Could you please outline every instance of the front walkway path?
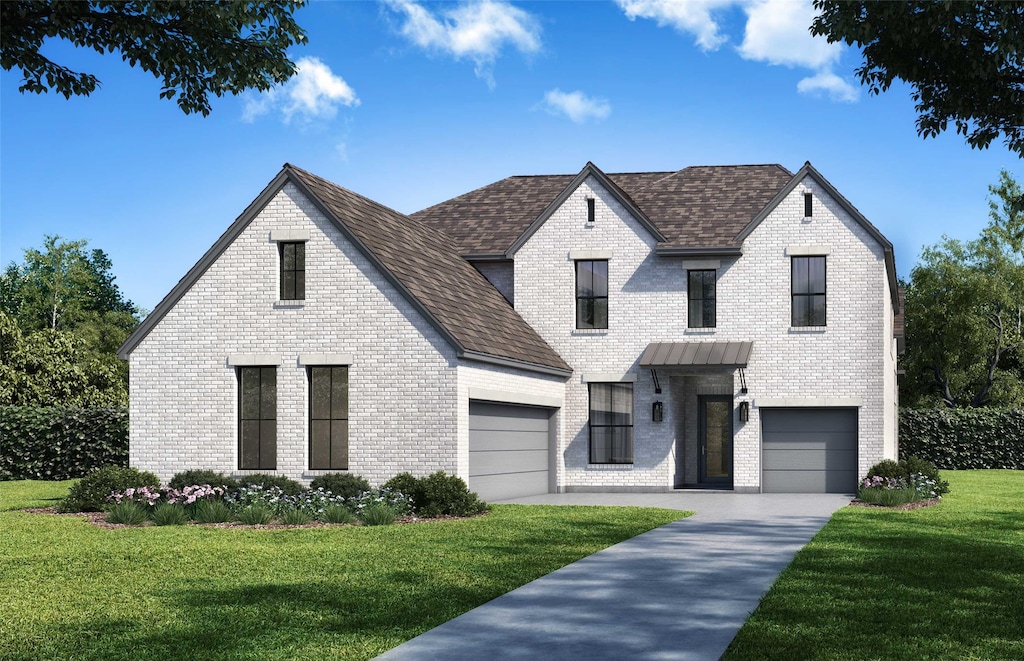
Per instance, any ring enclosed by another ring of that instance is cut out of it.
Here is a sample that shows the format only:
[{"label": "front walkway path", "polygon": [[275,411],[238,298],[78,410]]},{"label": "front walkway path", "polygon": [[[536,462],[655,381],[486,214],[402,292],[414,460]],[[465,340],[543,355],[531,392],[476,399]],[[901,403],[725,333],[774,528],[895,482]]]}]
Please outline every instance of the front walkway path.
[{"label": "front walkway path", "polygon": [[851,496],[835,494],[746,494],[677,492],[656,494],[552,494],[505,501],[513,503],[575,505],[638,505],[697,511],[696,515],[629,539],[565,567],[476,608],[378,657],[389,661],[430,659],[485,661],[501,659],[615,661],[640,660],[716,661],[762,597],[795,554]]}]

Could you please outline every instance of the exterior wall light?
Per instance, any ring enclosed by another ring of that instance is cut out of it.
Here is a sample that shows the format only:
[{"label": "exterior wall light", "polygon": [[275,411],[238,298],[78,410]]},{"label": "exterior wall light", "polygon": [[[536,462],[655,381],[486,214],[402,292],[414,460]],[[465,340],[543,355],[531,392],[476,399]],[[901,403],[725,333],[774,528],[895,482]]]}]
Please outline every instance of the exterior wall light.
[{"label": "exterior wall light", "polygon": [[748,401],[741,401],[739,404],[739,408],[738,413],[739,421],[745,423],[749,421],[750,406]]},{"label": "exterior wall light", "polygon": [[652,422],[663,422],[663,403],[660,401],[655,401],[652,405]]}]

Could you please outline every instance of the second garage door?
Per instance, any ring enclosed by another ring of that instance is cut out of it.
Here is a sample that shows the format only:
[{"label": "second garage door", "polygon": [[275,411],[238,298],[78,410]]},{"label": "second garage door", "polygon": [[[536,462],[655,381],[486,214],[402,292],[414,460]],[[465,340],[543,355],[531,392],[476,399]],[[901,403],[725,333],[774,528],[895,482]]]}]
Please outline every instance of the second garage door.
[{"label": "second garage door", "polygon": [[509,405],[470,400],[469,447],[470,490],[474,491],[485,501],[549,493],[550,439],[549,425],[553,410],[539,407]]},{"label": "second garage door", "polygon": [[767,408],[761,410],[762,434],[762,491],[768,493],[792,492],[813,493],[854,493],[857,485],[857,442],[858,436],[857,409],[837,408]]}]

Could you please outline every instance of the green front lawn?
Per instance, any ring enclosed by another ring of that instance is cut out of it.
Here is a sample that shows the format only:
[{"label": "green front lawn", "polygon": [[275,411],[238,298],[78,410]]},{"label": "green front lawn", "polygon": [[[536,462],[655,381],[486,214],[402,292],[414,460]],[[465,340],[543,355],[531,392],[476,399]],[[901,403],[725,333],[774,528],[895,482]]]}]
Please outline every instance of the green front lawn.
[{"label": "green front lawn", "polygon": [[944,471],[941,476],[950,481],[951,493],[937,506],[910,511],[896,511],[849,507],[841,509],[783,573],[733,641],[724,661],[783,659],[903,659],[915,661],[929,659],[1024,659],[1024,471]]},{"label": "green front lawn", "polygon": [[[683,512],[644,508],[557,507],[496,505],[492,514],[475,519],[378,527],[333,527],[269,530],[188,526],[100,529],[79,518],[6,511],[0,515],[0,658],[29,659],[285,659],[368,659],[499,595],[608,546],[685,516]],[[69,483],[0,482],[0,510],[47,506],[64,493]]]}]

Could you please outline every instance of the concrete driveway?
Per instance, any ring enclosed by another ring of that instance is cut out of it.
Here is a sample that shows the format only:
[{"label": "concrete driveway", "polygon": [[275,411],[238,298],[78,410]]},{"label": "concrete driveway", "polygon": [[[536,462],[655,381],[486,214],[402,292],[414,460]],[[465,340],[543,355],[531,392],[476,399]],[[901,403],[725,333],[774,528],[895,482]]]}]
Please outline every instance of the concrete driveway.
[{"label": "concrete driveway", "polygon": [[551,494],[502,502],[569,505],[638,505],[697,511],[696,515],[637,536],[567,566],[470,611],[378,657],[385,660],[436,659],[473,661],[502,659],[615,661],[652,660],[714,661],[719,658],[760,599],[797,552],[853,495],[827,494],[751,494],[678,492],[655,494]]}]

